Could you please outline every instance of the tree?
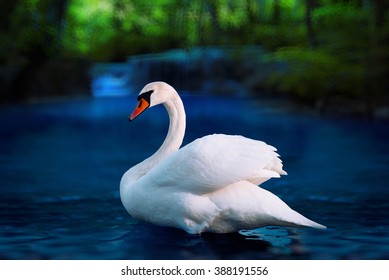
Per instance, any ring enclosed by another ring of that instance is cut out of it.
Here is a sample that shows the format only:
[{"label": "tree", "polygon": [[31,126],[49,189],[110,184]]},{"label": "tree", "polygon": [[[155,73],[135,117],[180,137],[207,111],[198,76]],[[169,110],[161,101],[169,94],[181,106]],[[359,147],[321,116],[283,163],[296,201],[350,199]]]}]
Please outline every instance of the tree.
[{"label": "tree", "polygon": [[317,41],[315,32],[313,26],[312,16],[312,12],[314,9],[316,5],[315,0],[306,0],[305,6],[306,4],[305,15],[305,23],[307,31],[308,42],[309,42],[310,47],[315,48],[317,45]]},{"label": "tree", "polygon": [[[31,88],[31,84],[36,78],[36,72],[52,57],[57,55],[61,52],[60,39],[63,28],[63,22],[68,0],[51,1],[47,0],[34,1],[33,4],[26,0],[22,0],[17,3],[15,12],[9,15],[11,23],[10,34],[17,34],[21,32],[21,35],[14,35],[20,40],[16,42],[20,53],[25,59],[25,63],[11,85],[9,92],[10,101],[16,102],[26,99]],[[29,27],[34,26],[34,28]]]}]

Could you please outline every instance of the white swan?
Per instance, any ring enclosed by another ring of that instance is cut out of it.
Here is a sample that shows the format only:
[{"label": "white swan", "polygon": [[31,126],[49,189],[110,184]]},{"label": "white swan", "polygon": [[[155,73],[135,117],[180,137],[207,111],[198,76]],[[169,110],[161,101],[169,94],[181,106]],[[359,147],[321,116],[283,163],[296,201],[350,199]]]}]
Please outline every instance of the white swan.
[{"label": "white swan", "polygon": [[163,82],[154,82],[144,86],[137,99],[140,102],[128,119],[132,120],[148,108],[162,103],[167,110],[170,118],[168,133],[162,145],[155,154],[128,170],[123,176],[120,183],[120,194],[123,205],[132,217],[150,222],[158,225],[178,228],[192,234],[207,232],[224,233],[237,231],[241,229],[251,229],[269,225],[290,226],[304,226],[322,229],[324,226],[310,220],[293,210],[280,199],[268,191],[257,186],[270,178],[287,174],[282,169],[282,165],[275,148],[259,141],[243,137],[217,134],[200,138],[180,149],[185,132],[186,120],[183,103],[174,88]]}]

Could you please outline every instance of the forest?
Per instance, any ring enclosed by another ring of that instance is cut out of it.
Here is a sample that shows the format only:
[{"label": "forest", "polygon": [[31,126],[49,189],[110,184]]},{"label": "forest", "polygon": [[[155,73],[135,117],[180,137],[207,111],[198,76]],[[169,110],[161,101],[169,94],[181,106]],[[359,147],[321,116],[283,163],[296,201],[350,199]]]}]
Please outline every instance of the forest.
[{"label": "forest", "polygon": [[[264,90],[287,96],[298,102],[311,105],[322,110],[333,107],[348,108],[371,117],[388,105],[389,49],[389,2],[385,0],[222,0],[205,1],[195,0],[157,0],[151,1],[131,0],[16,0],[0,2],[0,103],[24,102],[32,97],[71,96],[88,91],[89,83],[88,69],[94,62],[122,62],[132,55],[157,53],[172,49],[189,49],[200,46],[260,46],[266,50],[267,55],[262,58],[275,63],[282,62],[287,66],[280,71],[275,71],[259,84],[250,84],[254,92]],[[246,63],[253,63],[257,58],[253,57]],[[254,71],[253,76],[261,74]]]}]

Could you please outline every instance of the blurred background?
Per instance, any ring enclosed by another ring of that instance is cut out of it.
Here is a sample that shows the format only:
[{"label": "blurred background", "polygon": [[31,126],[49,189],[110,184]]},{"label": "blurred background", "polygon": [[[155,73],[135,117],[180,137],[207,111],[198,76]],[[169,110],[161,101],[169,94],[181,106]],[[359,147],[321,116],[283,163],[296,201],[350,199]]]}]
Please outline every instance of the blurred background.
[{"label": "blurred background", "polygon": [[[209,1],[187,0],[21,0],[9,1],[1,0],[0,5],[0,259],[389,259],[389,187],[389,98],[388,94],[389,60],[389,2],[385,0],[219,0]],[[239,134],[264,141],[277,147],[289,175],[265,183],[264,187],[280,197],[295,210],[329,227],[324,231],[270,227],[244,232],[240,235],[188,235],[183,232],[154,226],[132,219],[122,205],[119,195],[119,181],[124,172],[156,151],[164,139],[169,121],[163,106],[153,108],[130,124],[126,119],[136,105],[136,96],[145,84],[155,80],[167,81],[179,91],[185,105],[188,127],[183,144],[211,133]]]},{"label": "blurred background", "polygon": [[[204,86],[212,87],[219,92],[235,93],[238,86],[255,95],[260,95],[270,91],[272,95],[287,96],[298,102],[326,111],[346,112],[370,117],[388,115],[388,41],[389,35],[388,2],[384,0],[351,0],[346,1],[318,0],[254,0],[236,1],[232,0],[196,1],[159,0],[150,2],[137,0],[18,0],[14,1],[0,1],[0,103],[22,102],[40,98],[97,94],[118,94],[125,87],[134,86],[136,92],[148,80],[163,79],[182,89],[198,89]],[[101,62],[114,64],[96,64]]]}]

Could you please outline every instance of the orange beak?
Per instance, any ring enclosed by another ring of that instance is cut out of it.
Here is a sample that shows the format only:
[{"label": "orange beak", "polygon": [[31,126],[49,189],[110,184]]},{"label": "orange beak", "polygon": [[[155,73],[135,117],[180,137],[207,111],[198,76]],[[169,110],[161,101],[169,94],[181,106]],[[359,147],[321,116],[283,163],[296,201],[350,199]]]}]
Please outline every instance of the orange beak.
[{"label": "orange beak", "polygon": [[129,117],[129,121],[132,121],[134,119],[144,111],[150,106],[149,102],[147,101],[143,98],[141,98],[138,103],[137,107],[135,109]]}]

